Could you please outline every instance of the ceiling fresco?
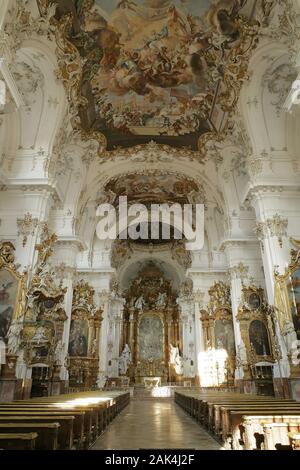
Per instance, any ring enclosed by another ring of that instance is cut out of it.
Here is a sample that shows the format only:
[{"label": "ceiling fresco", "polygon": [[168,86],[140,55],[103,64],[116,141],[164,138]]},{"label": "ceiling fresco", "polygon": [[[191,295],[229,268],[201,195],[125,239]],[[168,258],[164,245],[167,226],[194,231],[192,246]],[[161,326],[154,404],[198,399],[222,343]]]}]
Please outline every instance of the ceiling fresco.
[{"label": "ceiling fresco", "polygon": [[[222,133],[226,127],[228,117],[234,110],[242,83],[246,79],[249,57],[257,42],[259,26],[256,9],[261,8],[261,1],[253,0],[59,0],[56,15],[61,32],[68,16],[72,18],[72,25],[64,29],[68,40],[81,56],[82,70],[79,86],[81,95],[85,100],[78,105],[78,118],[84,131],[97,131],[105,136],[108,151],[120,147],[129,147],[153,141],[177,147],[188,147],[193,150],[198,150],[202,136],[209,132]],[[66,69],[63,65],[63,75],[67,83]],[[59,46],[62,51],[62,37],[59,36]],[[74,81],[71,72],[68,77]]]},{"label": "ceiling fresco", "polygon": [[105,190],[106,193],[113,194],[117,196],[127,196],[129,204],[142,202],[143,204],[152,203],[173,203],[175,202],[183,204],[189,202],[188,198],[199,192],[199,187],[194,181],[186,178],[180,178],[174,175],[143,175],[129,174],[129,175],[110,180],[110,182],[106,185]]}]

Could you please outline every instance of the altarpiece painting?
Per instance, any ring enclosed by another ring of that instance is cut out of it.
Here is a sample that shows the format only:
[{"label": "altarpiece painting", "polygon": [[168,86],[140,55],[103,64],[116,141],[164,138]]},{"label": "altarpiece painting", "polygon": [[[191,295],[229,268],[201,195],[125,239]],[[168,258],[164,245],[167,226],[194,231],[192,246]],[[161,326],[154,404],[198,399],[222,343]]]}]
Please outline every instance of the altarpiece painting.
[{"label": "altarpiece painting", "polygon": [[139,326],[139,358],[142,360],[163,360],[164,356],[164,329],[162,321],[159,316],[153,315],[144,315],[141,319]]}]

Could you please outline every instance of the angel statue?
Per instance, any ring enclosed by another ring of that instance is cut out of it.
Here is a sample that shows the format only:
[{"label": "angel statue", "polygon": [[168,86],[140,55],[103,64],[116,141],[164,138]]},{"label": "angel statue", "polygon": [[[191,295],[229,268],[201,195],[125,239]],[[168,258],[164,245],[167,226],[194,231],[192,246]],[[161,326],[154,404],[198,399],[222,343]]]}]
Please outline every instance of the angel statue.
[{"label": "angel statue", "polygon": [[23,327],[22,323],[15,320],[13,320],[8,331],[8,354],[15,355],[17,355],[19,349],[20,337],[21,332]]}]

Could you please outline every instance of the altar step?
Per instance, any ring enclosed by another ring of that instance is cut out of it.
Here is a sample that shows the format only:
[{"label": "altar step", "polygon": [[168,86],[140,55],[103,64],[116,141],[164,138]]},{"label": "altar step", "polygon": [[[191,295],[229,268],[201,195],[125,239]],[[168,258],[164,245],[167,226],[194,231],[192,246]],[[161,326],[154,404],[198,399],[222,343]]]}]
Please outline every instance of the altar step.
[{"label": "altar step", "polygon": [[163,387],[151,388],[147,388],[143,386],[135,386],[133,392],[132,399],[140,401],[145,400],[167,400],[172,398],[172,392],[171,387]]}]

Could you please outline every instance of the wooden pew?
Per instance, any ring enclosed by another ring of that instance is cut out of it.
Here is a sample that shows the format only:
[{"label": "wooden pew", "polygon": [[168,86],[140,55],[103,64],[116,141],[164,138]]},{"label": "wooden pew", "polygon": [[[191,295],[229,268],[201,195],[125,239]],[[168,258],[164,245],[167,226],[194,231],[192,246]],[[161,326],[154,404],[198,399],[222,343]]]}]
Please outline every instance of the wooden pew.
[{"label": "wooden pew", "polygon": [[[26,417],[24,424],[37,424],[58,422],[62,428],[58,435],[58,444],[59,448],[72,448],[71,439],[71,433],[67,423],[69,418],[74,417],[74,423],[73,427],[74,435],[74,442],[77,448],[88,448],[96,439],[117,414],[128,405],[131,395],[127,392],[106,392],[98,391],[96,392],[88,392],[76,394],[69,394],[51,397],[44,397],[27,400],[16,401],[11,403],[0,403],[0,425],[2,416],[4,419],[4,425],[8,416],[18,417],[17,423],[22,423],[22,417]],[[31,416],[36,422],[30,421]]]},{"label": "wooden pew", "polygon": [[[226,444],[228,448],[241,449],[243,445],[241,432],[243,419],[249,414],[273,415],[282,414],[293,414],[297,415],[300,411],[300,405],[292,400],[277,399],[273,397],[269,397],[245,395],[234,393],[210,392],[201,392],[197,393],[191,392],[175,393],[175,401],[189,414],[211,430]],[[257,438],[255,441],[257,447],[257,439],[263,439],[263,430],[261,427],[261,434],[257,433]],[[297,429],[294,425],[293,432]],[[287,441],[285,438],[284,446]],[[254,431],[251,436],[254,436]]]},{"label": "wooden pew", "polygon": [[34,432],[31,433],[21,433],[15,434],[7,433],[9,434],[3,433],[0,434],[0,450],[35,450],[35,444],[38,434]]},{"label": "wooden pew", "polygon": [[[77,410],[72,412],[53,411],[46,410],[38,411],[33,408],[12,408],[10,409],[6,408],[5,411],[2,409],[0,409],[0,418],[5,417],[10,417],[13,419],[20,417],[36,419],[41,420],[44,418],[47,420],[49,416],[56,422],[60,422],[60,418],[63,412],[63,417],[74,419],[73,426],[73,442],[77,450],[84,448],[84,421],[85,413]],[[64,441],[64,437],[62,437],[62,442]]]},{"label": "wooden pew", "polygon": [[99,404],[99,406],[92,405],[86,406],[73,406],[64,405],[63,401],[58,407],[56,403],[46,402],[29,402],[22,402],[6,404],[0,404],[0,410],[9,409],[16,407],[18,410],[26,408],[31,409],[36,409],[50,413],[53,411],[57,411],[61,414],[65,414],[65,412],[72,413],[79,411],[84,412],[84,437],[83,444],[85,448],[89,447],[101,433],[108,424],[108,419],[106,418],[107,406],[108,406],[106,402]]},{"label": "wooden pew", "polygon": [[48,414],[53,412],[57,412],[61,415],[67,413],[75,416],[75,413],[79,412],[84,413],[84,432],[82,444],[84,448],[88,448],[93,441],[97,432],[98,426],[98,413],[96,409],[91,407],[82,407],[78,406],[74,407],[65,406],[57,406],[53,404],[49,403],[32,403],[16,404],[12,403],[10,404],[0,404],[0,411],[9,410],[23,411],[32,409],[41,413]]},{"label": "wooden pew", "polygon": [[300,430],[300,410],[297,415],[267,416],[266,415],[260,416],[246,416],[243,418],[243,422],[245,449],[250,450],[263,448],[265,450],[276,450],[278,446],[290,447],[292,451],[292,441],[290,437],[292,435],[298,434]]},{"label": "wooden pew", "polygon": [[18,433],[31,432],[35,432],[39,435],[37,436],[35,450],[58,450],[58,431],[60,426],[59,423],[0,423],[0,433],[8,434],[10,433],[14,434]]},{"label": "wooden pew", "polygon": [[22,415],[14,416],[10,414],[9,416],[3,416],[0,411],[0,424],[11,423],[17,424],[20,423],[50,423],[59,422],[60,426],[58,434],[58,449],[63,450],[70,450],[74,448],[73,439],[73,428],[75,417],[73,416],[56,416],[46,415],[41,417],[39,416],[32,416]]},{"label": "wooden pew", "polygon": [[221,416],[220,431],[217,432],[222,436],[222,441],[225,443],[229,443],[233,439],[233,445],[235,448],[238,446],[236,437],[237,437],[239,427],[241,426],[244,417],[251,415],[264,415],[268,416],[295,415],[300,412],[300,406],[296,404],[289,404],[285,405],[272,403],[272,404],[253,405],[251,404],[224,406],[221,407]]}]

